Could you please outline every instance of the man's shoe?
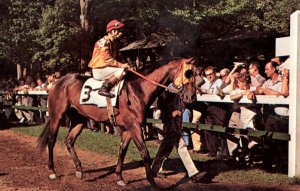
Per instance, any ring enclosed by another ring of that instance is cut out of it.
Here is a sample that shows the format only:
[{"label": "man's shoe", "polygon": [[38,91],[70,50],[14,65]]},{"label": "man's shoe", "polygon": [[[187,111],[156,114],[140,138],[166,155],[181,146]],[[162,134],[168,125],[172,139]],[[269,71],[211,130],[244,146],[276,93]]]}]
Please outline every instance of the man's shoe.
[{"label": "man's shoe", "polygon": [[24,123],[25,119],[26,118],[22,117],[19,122],[22,123]]},{"label": "man's shoe", "polygon": [[200,172],[196,174],[191,177],[190,176],[190,180],[194,183],[202,183],[207,184],[212,182],[213,176],[213,175],[207,172]]}]

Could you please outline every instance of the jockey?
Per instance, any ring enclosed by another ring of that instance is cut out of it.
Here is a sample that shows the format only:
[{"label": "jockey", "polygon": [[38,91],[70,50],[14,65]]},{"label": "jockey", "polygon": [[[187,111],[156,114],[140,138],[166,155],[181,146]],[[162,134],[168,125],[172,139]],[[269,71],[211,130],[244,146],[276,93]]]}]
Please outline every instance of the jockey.
[{"label": "jockey", "polygon": [[94,49],[91,61],[89,62],[89,66],[92,70],[93,76],[95,80],[104,80],[104,82],[98,93],[101,95],[113,98],[115,95],[110,93],[110,91],[117,83],[119,81],[123,79],[125,75],[125,69],[129,67],[127,63],[122,63],[116,60],[119,55],[119,48],[118,44],[117,39],[121,37],[122,33],[121,30],[124,26],[123,23],[116,20],[112,20],[107,24],[106,31],[108,34],[99,40],[95,44]]}]

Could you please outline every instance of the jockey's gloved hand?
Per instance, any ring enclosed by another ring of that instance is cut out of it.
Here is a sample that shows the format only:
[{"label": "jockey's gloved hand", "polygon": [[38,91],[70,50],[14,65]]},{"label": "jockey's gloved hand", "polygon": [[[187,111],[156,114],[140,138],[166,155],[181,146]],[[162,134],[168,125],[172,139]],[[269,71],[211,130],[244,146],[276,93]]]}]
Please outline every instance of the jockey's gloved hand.
[{"label": "jockey's gloved hand", "polygon": [[126,68],[126,69],[130,67],[128,63],[123,63],[125,64],[122,64],[121,68]]},{"label": "jockey's gloved hand", "polygon": [[136,70],[135,66],[131,65],[127,63],[123,65],[127,65],[123,67],[121,68],[124,68],[134,70]]}]

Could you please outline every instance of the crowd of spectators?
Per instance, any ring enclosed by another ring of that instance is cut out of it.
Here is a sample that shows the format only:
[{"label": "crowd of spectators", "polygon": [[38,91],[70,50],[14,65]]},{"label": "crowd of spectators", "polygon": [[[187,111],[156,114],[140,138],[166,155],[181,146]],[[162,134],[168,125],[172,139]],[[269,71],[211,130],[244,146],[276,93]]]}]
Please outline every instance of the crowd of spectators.
[{"label": "crowd of spectators", "polygon": [[[256,95],[273,95],[285,97],[289,95],[289,73],[288,69],[279,68],[286,61],[278,58],[274,58],[262,65],[257,62],[245,62],[235,63],[233,69],[223,68],[219,70],[212,66],[208,66],[204,68],[197,68],[196,73],[196,83],[198,87],[198,94],[212,94],[223,97],[227,94],[234,103],[201,102],[197,101],[190,105],[182,111],[183,113],[182,117],[184,122],[188,122],[237,128],[246,129],[250,131],[255,130],[259,130],[275,132],[288,133],[288,106],[282,105],[256,104]],[[206,153],[210,156],[224,160],[228,160],[233,159],[238,161],[245,160],[249,160],[252,149],[261,145],[260,141],[249,137],[236,134],[220,133],[209,131],[194,130],[190,133],[187,129],[183,129],[183,137],[188,148],[193,148],[194,152]],[[267,157],[262,159],[267,169],[272,170],[287,171],[287,167],[288,145],[286,141],[275,141],[271,139],[263,141],[265,156]],[[252,103],[240,104],[239,100],[244,97],[253,101]],[[188,134],[190,138],[186,138]]]},{"label": "crowd of spectators", "polygon": [[[256,95],[264,95],[289,96],[289,71],[279,67],[282,64],[286,61],[278,58],[274,58],[262,65],[257,62],[247,62],[235,63],[233,69],[223,68],[219,70],[212,66],[196,69],[196,81],[198,94],[212,94],[220,96],[229,95],[233,103],[202,102],[197,101],[190,105],[183,112],[183,121],[204,124],[238,128],[252,130],[263,130],[275,132],[288,133],[288,106],[269,105],[256,104]],[[185,139],[185,144],[196,152],[204,152],[213,157],[217,157],[221,159],[229,159],[233,157],[239,160],[249,157],[250,150],[254,147],[259,144],[259,141],[251,139],[247,136],[224,134],[208,131],[194,131],[184,130],[183,135],[188,135],[192,137],[192,141]],[[33,79],[30,75],[23,79],[16,80],[12,78],[2,78],[0,81],[0,89],[3,93],[0,102],[4,105],[31,106],[47,107],[47,96],[30,96],[25,93],[29,91],[48,91],[57,79],[61,77],[61,73],[57,72],[53,74],[45,76],[45,79],[39,78]],[[270,168],[275,167],[279,169],[286,169],[287,165],[287,142],[276,142],[269,140],[264,143],[268,149],[269,162]],[[7,119],[13,119],[23,123],[41,123],[45,121],[46,112],[23,109],[12,109],[8,107],[2,110]],[[240,104],[239,100],[244,97],[252,100],[252,104]],[[155,105],[150,109],[154,110],[154,118],[159,118],[160,112]],[[159,131],[157,132],[164,132],[163,127],[159,124],[153,124]],[[20,90],[26,94],[12,96],[12,94]],[[158,133],[159,140],[163,140],[163,133]],[[94,122],[90,121],[90,126],[95,126]],[[106,126],[108,132],[110,132],[110,127]]]},{"label": "crowd of spectators", "polygon": [[[44,78],[38,77],[34,78],[28,74],[25,78],[20,78],[19,80],[9,77],[0,79],[1,101],[0,99],[2,109],[1,109],[4,115],[7,120],[16,121],[23,123],[35,124],[36,123],[43,123],[45,119],[46,112],[42,111],[35,111],[24,109],[13,109],[9,106],[13,105],[20,106],[36,106],[46,108],[47,106],[47,95],[26,95],[30,91],[48,91],[56,80],[58,80],[61,76],[61,72],[54,72],[56,73],[46,75]],[[16,94],[21,92],[23,94]]]},{"label": "crowd of spectators", "polygon": [[[214,94],[220,96],[229,95],[234,104],[226,103],[198,102],[194,103],[191,109],[193,109],[201,113],[201,119],[195,119],[192,121],[200,121],[205,124],[239,128],[251,130],[262,130],[274,132],[288,133],[288,106],[282,105],[256,104],[256,95],[264,95],[289,96],[289,73],[288,69],[279,70],[281,64],[285,61],[278,58],[274,58],[262,66],[257,62],[251,62],[237,63],[231,71],[227,68],[223,68],[218,72],[214,67],[210,66],[204,68],[201,76],[204,80],[199,88],[199,94]],[[250,139],[246,136],[233,135],[234,139],[228,138],[228,134],[219,134],[214,132],[204,131],[201,138],[203,146],[203,150],[207,151],[210,156],[228,159],[233,157],[239,160],[245,160],[250,154],[250,150],[258,144],[258,141]],[[283,171],[287,171],[287,154],[288,148],[287,142],[276,142],[272,140],[264,141],[264,146],[268,148],[266,151],[268,158],[266,162],[269,168],[275,168]],[[239,100],[244,97],[253,101],[252,104],[240,104]],[[259,71],[264,66],[264,74]],[[238,156],[236,150],[241,150]]]}]

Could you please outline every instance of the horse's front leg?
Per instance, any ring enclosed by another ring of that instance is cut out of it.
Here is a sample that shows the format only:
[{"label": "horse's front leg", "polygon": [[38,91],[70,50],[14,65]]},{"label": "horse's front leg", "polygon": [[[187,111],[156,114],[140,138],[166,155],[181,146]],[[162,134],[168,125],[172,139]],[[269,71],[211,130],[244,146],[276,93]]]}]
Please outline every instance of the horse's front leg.
[{"label": "horse's front leg", "polygon": [[130,132],[132,140],[133,140],[144,162],[144,164],[146,172],[146,176],[148,181],[152,186],[157,187],[156,182],[155,184],[154,176],[150,167],[151,164],[150,157],[148,150],[146,147],[145,141],[144,141],[141,128],[139,125],[136,125],[134,126],[128,130]]},{"label": "horse's front leg", "polygon": [[128,131],[123,131],[121,137],[121,139],[119,151],[119,156],[116,169],[116,173],[118,178],[117,184],[120,186],[125,186],[127,184],[124,180],[122,174],[122,169],[124,161],[125,156],[128,149],[129,144],[131,140],[131,137]]},{"label": "horse's front leg", "polygon": [[83,128],[83,124],[77,124],[77,125],[69,130],[68,134],[65,138],[64,142],[67,147],[69,153],[73,160],[74,164],[76,168],[76,172],[75,175],[80,179],[84,178],[83,177],[83,173],[82,169],[81,162],[78,157],[76,153],[74,148],[74,144],[77,138],[80,134],[81,133]]}]

